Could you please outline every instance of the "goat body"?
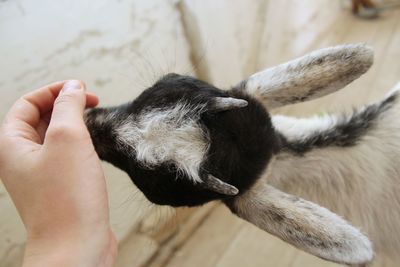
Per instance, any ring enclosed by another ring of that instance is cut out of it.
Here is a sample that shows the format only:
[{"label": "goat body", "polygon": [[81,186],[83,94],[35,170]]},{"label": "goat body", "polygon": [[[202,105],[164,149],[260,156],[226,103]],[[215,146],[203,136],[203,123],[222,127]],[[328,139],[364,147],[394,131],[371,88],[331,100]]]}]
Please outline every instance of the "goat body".
[{"label": "goat body", "polygon": [[[342,216],[369,234],[378,250],[395,255],[400,249],[400,230],[397,222],[400,217],[400,205],[397,158],[400,152],[400,127],[393,123],[399,112],[397,91],[393,92],[381,102],[373,104],[347,116],[330,116],[301,119],[269,115],[268,109],[321,97],[342,88],[368,70],[373,60],[372,50],[364,45],[346,45],[317,51],[298,59],[255,74],[230,90],[225,91],[191,77],[174,74],[166,75],[132,102],[117,107],[92,109],[86,113],[85,118],[96,150],[100,157],[127,172],[133,181],[149,200],[156,204],[176,206],[195,206],[214,200],[221,200],[237,215],[299,248],[325,259],[345,264],[361,264],[371,261],[373,257],[372,245],[367,237],[341,217]],[[339,216],[320,206],[316,203],[335,211]]]},{"label": "goat body", "polygon": [[399,164],[400,152],[400,124],[396,123],[400,115],[400,84],[381,101],[362,108],[350,115],[334,116],[330,115],[305,119],[299,119],[280,116],[274,116],[272,120],[275,127],[286,139],[287,143],[282,150],[274,156],[270,163],[264,179],[269,184],[289,193],[302,197],[326,207],[347,219],[367,233],[373,241],[375,251],[400,260],[400,168]]}]

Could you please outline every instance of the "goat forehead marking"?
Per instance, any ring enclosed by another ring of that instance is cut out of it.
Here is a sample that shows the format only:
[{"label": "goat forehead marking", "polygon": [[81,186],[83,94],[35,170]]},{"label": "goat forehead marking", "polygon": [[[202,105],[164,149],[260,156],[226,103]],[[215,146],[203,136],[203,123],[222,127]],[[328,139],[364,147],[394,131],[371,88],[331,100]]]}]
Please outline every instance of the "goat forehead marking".
[{"label": "goat forehead marking", "polygon": [[152,168],[164,163],[170,163],[174,164],[179,172],[185,174],[195,182],[201,182],[199,175],[200,166],[208,150],[209,144],[207,134],[201,127],[198,122],[199,116],[202,106],[191,106],[184,104],[180,104],[167,109],[156,109],[143,112],[135,119],[130,117],[122,123],[116,130],[117,139],[120,147],[133,156],[145,167]]}]

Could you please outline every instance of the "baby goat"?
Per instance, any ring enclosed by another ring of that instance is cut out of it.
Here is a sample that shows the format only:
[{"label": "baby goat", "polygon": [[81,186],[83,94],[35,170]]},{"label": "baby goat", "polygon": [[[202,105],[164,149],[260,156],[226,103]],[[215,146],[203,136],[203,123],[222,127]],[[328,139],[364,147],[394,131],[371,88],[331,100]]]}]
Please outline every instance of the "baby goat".
[{"label": "baby goat", "polygon": [[397,253],[400,249],[400,191],[398,159],[400,152],[400,125],[394,123],[400,114],[397,90],[382,101],[368,106],[348,116],[329,116],[306,119],[298,119],[281,116],[270,116],[267,110],[324,96],[340,89],[367,71],[373,62],[373,50],[363,45],[346,45],[320,50],[295,60],[255,74],[230,90],[225,91],[191,77],[174,74],[166,75],[131,102],[117,107],[90,109],[84,116],[99,157],[127,172],[135,184],[152,203],[175,206],[195,206],[214,200],[221,200],[238,216],[275,235],[297,247],[324,259],[347,264],[361,264],[371,261],[373,257],[372,245],[367,237],[340,217],[315,203],[328,207],[366,231],[373,240],[376,249]]}]

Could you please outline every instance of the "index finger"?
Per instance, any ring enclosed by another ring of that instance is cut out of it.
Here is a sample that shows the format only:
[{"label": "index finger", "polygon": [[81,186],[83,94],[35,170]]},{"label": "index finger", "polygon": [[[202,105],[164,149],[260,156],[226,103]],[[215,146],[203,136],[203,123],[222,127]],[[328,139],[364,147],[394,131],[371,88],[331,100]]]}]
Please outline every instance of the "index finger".
[{"label": "index finger", "polygon": [[[27,123],[33,127],[36,127],[40,120],[41,116],[48,113],[52,110],[54,102],[67,80],[59,81],[43,87],[27,94],[18,99],[14,104],[6,116],[6,120],[11,119],[16,119]],[[98,97],[92,94],[87,92],[86,95],[86,102],[87,107],[95,107],[98,103]]]},{"label": "index finger", "polygon": [[6,117],[6,122],[16,121],[28,124],[29,125],[34,128],[39,124],[41,115],[51,111],[54,102],[57,96],[61,90],[63,86],[66,81],[59,81],[36,90],[25,95],[18,99],[14,104],[8,113]]},{"label": "index finger", "polygon": [[[67,80],[63,81],[59,81],[36,90],[23,96],[16,101],[6,116],[5,121],[5,125],[11,126],[13,133],[26,138],[33,139],[30,137],[37,135],[35,130],[38,126],[42,117],[46,114],[50,113],[53,108],[54,102]],[[87,99],[86,103],[88,107],[93,107],[98,104],[98,100],[97,96],[91,94],[87,94]]]}]

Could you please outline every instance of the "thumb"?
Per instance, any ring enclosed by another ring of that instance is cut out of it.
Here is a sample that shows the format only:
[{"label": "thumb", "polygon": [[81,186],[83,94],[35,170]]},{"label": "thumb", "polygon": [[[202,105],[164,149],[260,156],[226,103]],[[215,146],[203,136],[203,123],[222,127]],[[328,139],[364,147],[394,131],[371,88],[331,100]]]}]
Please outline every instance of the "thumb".
[{"label": "thumb", "polygon": [[81,82],[77,80],[70,80],[64,84],[62,89],[56,99],[54,103],[53,109],[48,129],[49,134],[54,130],[57,132],[62,131],[74,130],[75,131],[84,129],[85,125],[83,119],[83,113],[85,109],[86,103],[85,85]]}]

